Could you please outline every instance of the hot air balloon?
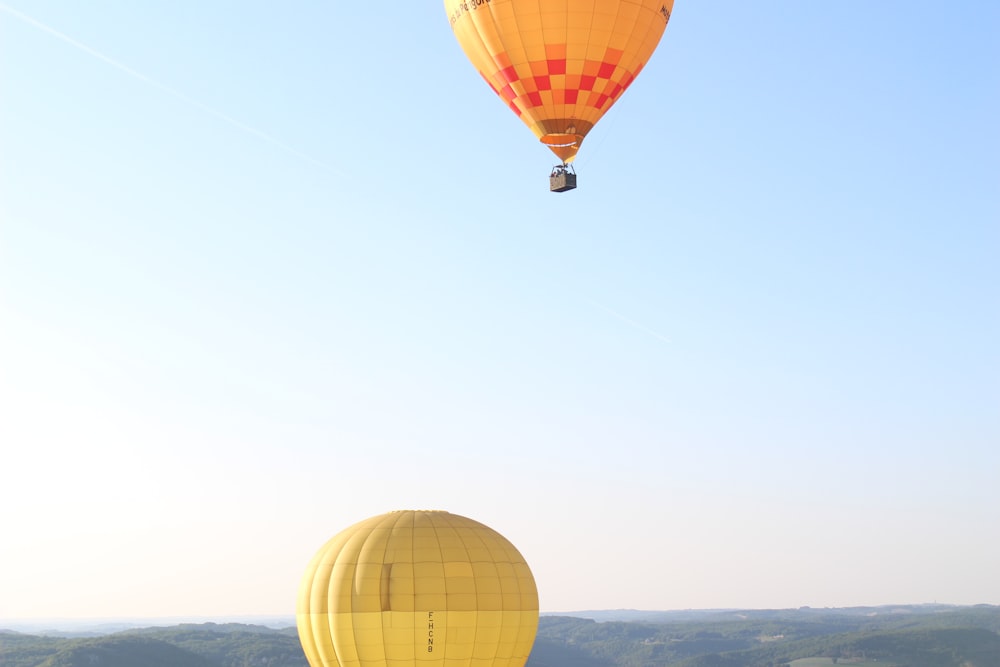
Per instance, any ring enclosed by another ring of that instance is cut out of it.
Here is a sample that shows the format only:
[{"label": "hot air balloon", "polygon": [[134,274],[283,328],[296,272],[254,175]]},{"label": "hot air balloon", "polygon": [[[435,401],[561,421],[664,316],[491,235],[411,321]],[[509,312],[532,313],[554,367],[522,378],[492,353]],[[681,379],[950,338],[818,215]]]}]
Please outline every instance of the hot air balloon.
[{"label": "hot air balloon", "polygon": [[656,48],[670,18],[674,0],[445,0],[445,8],[455,35],[468,58],[499,97],[562,162],[550,174],[550,186],[553,191],[570,190],[576,187],[576,176],[571,164],[587,134],[637,77]]},{"label": "hot air balloon", "polygon": [[523,667],[533,645],[538,623],[538,598],[534,579],[523,557],[509,541],[492,529],[472,519],[442,511],[396,511],[366,519],[333,536],[312,558],[301,581],[297,605],[297,623],[300,640],[311,667]]}]

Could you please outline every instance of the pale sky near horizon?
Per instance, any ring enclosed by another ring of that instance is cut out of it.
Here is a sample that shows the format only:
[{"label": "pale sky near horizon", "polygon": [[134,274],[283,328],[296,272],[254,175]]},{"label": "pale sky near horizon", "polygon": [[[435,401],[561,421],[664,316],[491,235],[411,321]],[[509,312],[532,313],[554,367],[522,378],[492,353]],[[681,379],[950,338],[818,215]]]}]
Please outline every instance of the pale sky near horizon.
[{"label": "pale sky near horizon", "polygon": [[312,554],[334,533],[367,516],[403,508],[443,509],[483,521],[517,544],[535,573],[543,612],[593,609],[776,608],[911,603],[1000,604],[1000,81],[997,3],[863,2],[677,2],[662,44],[636,82],[587,139],[577,160],[578,190],[549,194],[547,176],[555,160],[478,77],[453,38],[441,2],[177,2],[0,0],[0,619],[293,614],[299,578]]}]

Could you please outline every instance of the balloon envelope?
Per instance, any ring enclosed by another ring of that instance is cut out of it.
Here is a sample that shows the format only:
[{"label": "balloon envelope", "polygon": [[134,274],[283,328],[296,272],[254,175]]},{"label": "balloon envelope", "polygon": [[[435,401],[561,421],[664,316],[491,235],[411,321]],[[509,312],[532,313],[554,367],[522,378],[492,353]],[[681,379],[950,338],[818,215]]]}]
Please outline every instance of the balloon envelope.
[{"label": "balloon envelope", "polygon": [[297,607],[298,633],[311,667],[524,667],[534,641],[538,623],[538,598],[534,579],[523,557],[512,544],[496,531],[472,519],[442,511],[398,511],[365,519],[337,534],[319,550],[307,567],[300,586]]},{"label": "balloon envelope", "polygon": [[528,126],[563,162],[572,162],[585,136],[637,77],[658,44],[668,22],[674,0],[445,0],[445,7],[454,32],[464,52],[489,85]]}]

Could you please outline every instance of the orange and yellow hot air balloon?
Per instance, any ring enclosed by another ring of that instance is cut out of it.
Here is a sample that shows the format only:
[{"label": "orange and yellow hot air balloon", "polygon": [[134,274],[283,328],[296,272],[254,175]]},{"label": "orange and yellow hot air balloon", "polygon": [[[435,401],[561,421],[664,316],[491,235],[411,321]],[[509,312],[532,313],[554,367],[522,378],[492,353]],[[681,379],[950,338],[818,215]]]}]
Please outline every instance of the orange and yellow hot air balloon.
[{"label": "orange and yellow hot air balloon", "polygon": [[488,84],[545,145],[562,160],[563,171],[572,162],[587,134],[637,77],[656,48],[670,18],[674,0],[445,0],[445,8],[454,32],[464,52]]}]

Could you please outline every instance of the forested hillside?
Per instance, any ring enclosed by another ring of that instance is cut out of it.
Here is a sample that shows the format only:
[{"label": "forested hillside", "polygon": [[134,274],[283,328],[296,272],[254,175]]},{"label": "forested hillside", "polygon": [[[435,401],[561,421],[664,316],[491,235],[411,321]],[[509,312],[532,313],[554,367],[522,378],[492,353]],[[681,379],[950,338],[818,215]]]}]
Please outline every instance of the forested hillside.
[{"label": "forested hillside", "polygon": [[[780,665],[811,667],[827,664],[874,665],[881,667],[1000,667],[1000,606],[860,608],[856,609],[686,612],[617,612],[621,616],[637,620],[601,622],[574,616],[542,616],[538,637],[526,667],[774,667]],[[59,638],[0,631],[0,667],[307,667],[294,627],[277,630],[256,625],[204,623],[140,629],[87,638]],[[614,612],[601,612],[605,618],[613,618]]]},{"label": "forested hillside", "polygon": [[528,667],[717,667],[769,667],[811,657],[832,657],[843,663],[868,660],[914,667],[1000,667],[1000,606],[942,607],[909,606],[888,608],[770,610],[649,613],[653,621],[597,621],[576,617],[542,617],[539,633]]},{"label": "forested hillside", "polygon": [[73,639],[43,637],[0,632],[0,667],[308,667],[294,629],[275,630],[259,626],[205,623],[126,631],[95,638]]}]

